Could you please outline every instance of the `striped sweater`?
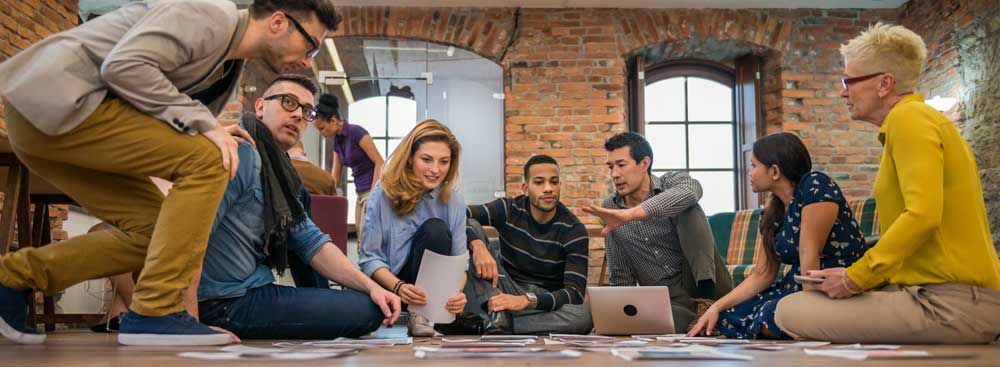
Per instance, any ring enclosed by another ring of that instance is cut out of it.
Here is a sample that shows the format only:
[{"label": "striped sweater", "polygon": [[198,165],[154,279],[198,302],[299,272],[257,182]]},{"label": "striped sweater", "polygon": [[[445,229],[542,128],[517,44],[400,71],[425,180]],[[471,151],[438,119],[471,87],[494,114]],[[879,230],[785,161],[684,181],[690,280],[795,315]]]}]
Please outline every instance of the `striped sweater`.
[{"label": "striped sweater", "polygon": [[556,216],[548,223],[538,224],[529,212],[530,204],[526,195],[513,198],[503,198],[481,205],[469,206],[468,216],[482,224],[496,227],[500,241],[500,261],[513,281],[524,284],[534,284],[550,291],[544,294],[538,294],[538,310],[549,311],[558,309],[564,304],[582,304],[587,280],[589,238],[585,226],[561,203],[557,203]]}]

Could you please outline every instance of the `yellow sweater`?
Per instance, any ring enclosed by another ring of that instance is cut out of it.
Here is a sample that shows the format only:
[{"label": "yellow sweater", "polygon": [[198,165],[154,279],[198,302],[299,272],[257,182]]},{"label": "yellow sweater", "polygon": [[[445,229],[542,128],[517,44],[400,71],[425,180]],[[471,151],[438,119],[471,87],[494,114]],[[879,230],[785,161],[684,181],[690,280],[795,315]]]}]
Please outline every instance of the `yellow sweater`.
[{"label": "yellow sweater", "polygon": [[863,288],[869,289],[888,284],[911,285],[946,283],[960,283],[1000,290],[1000,262],[992,242],[977,165],[971,149],[952,122],[924,102],[922,95],[914,94],[905,97],[895,105],[881,126],[878,138],[884,146],[874,192],[881,224],[881,240],[848,270],[848,276]]}]

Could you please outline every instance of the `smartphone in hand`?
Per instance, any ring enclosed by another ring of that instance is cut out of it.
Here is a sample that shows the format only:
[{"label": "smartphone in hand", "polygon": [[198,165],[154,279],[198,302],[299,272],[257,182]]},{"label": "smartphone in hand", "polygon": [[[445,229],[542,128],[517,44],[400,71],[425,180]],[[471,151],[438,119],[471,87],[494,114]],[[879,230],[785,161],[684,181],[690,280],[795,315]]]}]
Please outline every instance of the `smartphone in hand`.
[{"label": "smartphone in hand", "polygon": [[809,283],[816,284],[823,283],[825,279],[826,278],[812,277],[805,276],[799,275],[794,275],[793,278],[797,283],[804,284]]}]

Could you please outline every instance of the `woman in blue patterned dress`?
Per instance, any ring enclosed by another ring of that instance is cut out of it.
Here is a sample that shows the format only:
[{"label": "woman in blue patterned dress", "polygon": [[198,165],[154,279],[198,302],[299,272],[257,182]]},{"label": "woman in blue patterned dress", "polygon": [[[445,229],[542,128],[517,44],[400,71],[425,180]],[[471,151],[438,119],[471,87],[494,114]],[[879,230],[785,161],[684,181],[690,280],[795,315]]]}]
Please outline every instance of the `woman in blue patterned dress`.
[{"label": "woman in blue patterned dress", "polygon": [[[742,283],[712,305],[690,330],[689,335],[710,334],[716,328],[725,337],[746,339],[767,338],[779,339],[788,338],[774,323],[775,308],[781,298],[798,291],[813,289],[811,284],[799,285],[792,277],[809,270],[848,266],[861,257],[868,248],[849,207],[838,185],[823,172],[811,172],[811,161],[808,151],[796,135],[789,133],[776,133],[758,140],[753,146],[752,167],[749,178],[753,192],[771,192],[770,198],[761,216],[759,231],[762,239],[756,253],[753,272]],[[791,265],[790,271],[775,280],[782,264]]]}]

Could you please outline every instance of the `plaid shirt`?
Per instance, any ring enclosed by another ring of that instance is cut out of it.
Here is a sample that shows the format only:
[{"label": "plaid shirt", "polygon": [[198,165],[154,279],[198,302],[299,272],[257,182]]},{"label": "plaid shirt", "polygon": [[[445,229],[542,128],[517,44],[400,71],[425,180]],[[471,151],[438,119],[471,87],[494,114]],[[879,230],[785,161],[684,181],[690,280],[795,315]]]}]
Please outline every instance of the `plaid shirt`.
[{"label": "plaid shirt", "polygon": [[[606,257],[609,267],[609,281],[612,286],[631,286],[637,284],[643,286],[666,285],[668,280],[676,275],[687,266],[676,229],[676,216],[697,203],[702,196],[701,184],[684,171],[667,171],[662,177],[651,176],[649,197],[640,205],[648,214],[647,220],[627,222],[607,235],[606,240]],[[627,209],[624,198],[616,193],[602,202],[602,207],[612,209]]]}]

